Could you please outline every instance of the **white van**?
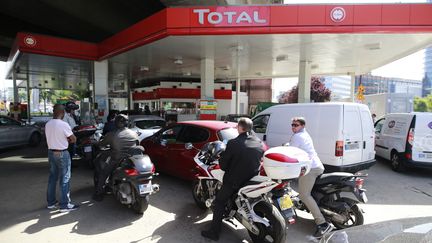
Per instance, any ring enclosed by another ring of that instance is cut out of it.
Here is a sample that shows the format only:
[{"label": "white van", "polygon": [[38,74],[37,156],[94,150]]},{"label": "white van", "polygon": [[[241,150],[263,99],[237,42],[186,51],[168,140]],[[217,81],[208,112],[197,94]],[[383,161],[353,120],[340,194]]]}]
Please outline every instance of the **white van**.
[{"label": "white van", "polygon": [[386,115],[375,123],[375,129],[376,137],[375,148],[377,156],[390,160],[391,160],[392,169],[396,171],[402,171],[411,166],[424,167],[432,167],[432,113],[415,112],[413,113],[395,113]]},{"label": "white van", "polygon": [[367,169],[376,163],[374,147],[374,131],[372,118],[369,110],[366,105],[355,103],[339,103],[330,102],[326,103],[308,103],[277,105],[269,108],[260,113],[253,118],[254,130],[259,137],[270,147],[279,146],[290,141],[292,135],[291,124],[291,118],[300,116],[306,118],[306,129],[313,139],[314,146],[319,157],[325,166],[326,172],[339,171],[356,172],[360,170]]}]

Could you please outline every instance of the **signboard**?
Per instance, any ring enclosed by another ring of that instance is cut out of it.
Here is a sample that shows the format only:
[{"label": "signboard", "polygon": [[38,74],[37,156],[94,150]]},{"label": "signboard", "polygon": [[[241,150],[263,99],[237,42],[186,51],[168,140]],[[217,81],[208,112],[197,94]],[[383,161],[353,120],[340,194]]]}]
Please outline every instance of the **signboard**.
[{"label": "signboard", "polygon": [[235,26],[264,26],[269,24],[270,14],[269,8],[263,7],[210,7],[208,8],[197,8],[192,10],[192,16],[191,21],[192,25],[197,27],[218,26],[230,27]]},{"label": "signboard", "polygon": [[200,120],[216,120],[217,116],[217,101],[215,100],[200,100]]}]

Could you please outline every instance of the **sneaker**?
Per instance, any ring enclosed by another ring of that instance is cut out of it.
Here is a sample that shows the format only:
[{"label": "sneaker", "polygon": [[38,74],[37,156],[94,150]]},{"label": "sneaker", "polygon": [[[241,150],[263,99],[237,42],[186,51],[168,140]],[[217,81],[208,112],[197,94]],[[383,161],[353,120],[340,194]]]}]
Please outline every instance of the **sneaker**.
[{"label": "sneaker", "polygon": [[214,231],[210,229],[211,230],[207,230],[201,231],[201,235],[204,237],[214,241],[218,241],[219,239],[219,234]]},{"label": "sneaker", "polygon": [[79,205],[76,205],[69,203],[66,208],[62,208],[61,207],[60,212],[66,212],[73,211],[79,208]]},{"label": "sneaker", "polygon": [[104,195],[103,194],[99,194],[95,193],[94,195],[93,193],[92,199],[99,202],[103,200],[104,199]]},{"label": "sneaker", "polygon": [[314,237],[316,237],[318,239],[322,238],[322,236],[332,231],[333,229],[332,225],[331,225],[328,223],[324,223],[317,226],[317,228],[316,233],[315,231]]},{"label": "sneaker", "polygon": [[47,206],[47,209],[56,209],[57,207],[58,201],[55,201],[54,204],[50,205]]}]

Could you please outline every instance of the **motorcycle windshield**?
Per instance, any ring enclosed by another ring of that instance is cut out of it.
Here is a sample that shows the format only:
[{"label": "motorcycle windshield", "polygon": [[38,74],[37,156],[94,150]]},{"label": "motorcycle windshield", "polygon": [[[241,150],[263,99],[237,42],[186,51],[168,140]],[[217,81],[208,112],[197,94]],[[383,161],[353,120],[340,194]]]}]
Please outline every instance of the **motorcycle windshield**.
[{"label": "motorcycle windshield", "polygon": [[135,168],[140,174],[152,172],[153,168],[153,164],[151,161],[149,156],[140,154],[142,155],[135,155],[131,157],[130,158],[133,163],[134,163],[135,167]]}]

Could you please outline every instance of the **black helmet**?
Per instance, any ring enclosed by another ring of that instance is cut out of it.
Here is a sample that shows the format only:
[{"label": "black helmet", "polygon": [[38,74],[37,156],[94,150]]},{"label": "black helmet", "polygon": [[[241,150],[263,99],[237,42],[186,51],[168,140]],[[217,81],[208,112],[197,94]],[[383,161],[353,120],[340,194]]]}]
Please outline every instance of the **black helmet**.
[{"label": "black helmet", "polygon": [[123,114],[120,114],[115,117],[115,122],[114,120],[116,128],[120,129],[121,128],[127,127],[129,120],[128,121],[128,116]]},{"label": "black helmet", "polygon": [[206,149],[207,149],[207,151],[211,160],[214,160],[212,161],[219,159],[220,155],[224,150],[225,152],[226,146],[223,142],[219,141],[215,141],[210,143],[209,143]]},{"label": "black helmet", "polygon": [[79,106],[74,103],[75,102],[69,101],[63,106],[65,106],[65,110],[68,112],[72,112],[70,111],[75,110],[79,109]]}]

